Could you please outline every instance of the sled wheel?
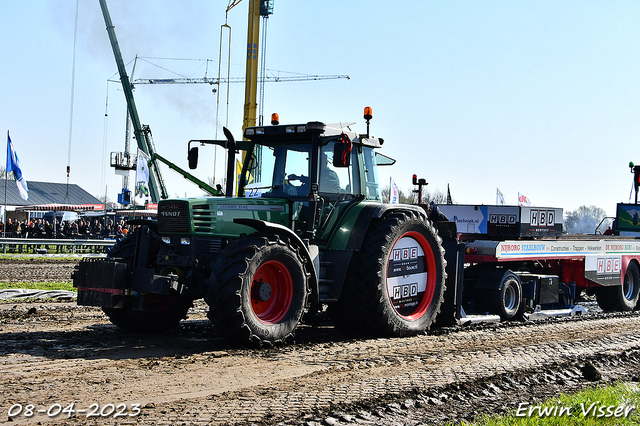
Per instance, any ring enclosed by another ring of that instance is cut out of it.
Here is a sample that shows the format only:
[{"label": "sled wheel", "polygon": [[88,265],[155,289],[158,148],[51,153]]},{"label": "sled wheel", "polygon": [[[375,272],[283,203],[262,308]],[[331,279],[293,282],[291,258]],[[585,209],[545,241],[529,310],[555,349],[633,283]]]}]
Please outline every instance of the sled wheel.
[{"label": "sled wheel", "polygon": [[[137,333],[149,333],[166,332],[178,326],[180,321],[186,318],[189,308],[193,306],[192,300],[175,294],[170,295],[145,295],[142,310],[137,307],[137,300],[131,296],[120,301],[116,307],[102,307],[103,312],[108,316],[111,323],[125,330]],[[108,258],[118,258],[127,263],[129,268],[133,267],[138,230],[131,234],[116,243],[107,255]],[[146,267],[157,269],[156,256],[159,250],[159,244],[152,238],[152,246],[146,259]]]},{"label": "sled wheel", "polygon": [[433,322],[440,309],[444,291],[445,269],[444,251],[440,239],[431,223],[424,217],[412,213],[404,214],[394,213],[386,217],[370,229],[359,253],[354,257],[349,276],[342,294],[335,307],[335,318],[337,325],[349,332],[379,335],[402,336],[413,335],[427,331]]},{"label": "sled wheel", "polygon": [[601,288],[596,294],[598,304],[603,311],[611,312],[614,311],[630,311],[634,310],[638,302],[640,286],[640,273],[637,262],[630,262],[627,267],[622,285],[606,287]]},{"label": "sled wheel", "polygon": [[504,320],[510,320],[519,317],[521,317],[524,312],[524,306],[522,298],[522,289],[518,277],[514,274],[510,272],[504,276],[502,285],[493,299],[493,307],[492,311],[499,315]]},{"label": "sled wheel", "polygon": [[294,331],[307,308],[310,290],[308,267],[295,246],[275,235],[254,234],[250,236],[244,236],[230,243],[213,266],[211,278],[207,281],[208,291],[205,301],[211,306],[208,316],[219,333],[242,344],[249,344],[260,347],[282,344],[292,340]]}]

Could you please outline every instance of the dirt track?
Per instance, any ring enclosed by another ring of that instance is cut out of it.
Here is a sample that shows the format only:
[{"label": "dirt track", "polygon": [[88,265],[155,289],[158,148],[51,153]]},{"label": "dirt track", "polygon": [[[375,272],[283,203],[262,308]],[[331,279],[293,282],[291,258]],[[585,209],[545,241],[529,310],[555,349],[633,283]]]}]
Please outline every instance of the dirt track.
[{"label": "dirt track", "polygon": [[251,422],[296,424],[302,421],[332,424],[366,423],[373,424],[402,424],[435,423],[446,419],[469,418],[488,407],[517,407],[517,403],[561,389],[573,389],[588,385],[580,368],[589,358],[607,379],[617,377],[634,380],[640,358],[636,352],[640,347],[640,315],[628,315],[580,321],[560,321],[515,327],[499,326],[410,338],[346,341],[330,327],[320,328],[302,327],[296,345],[268,350],[252,350],[232,347],[217,338],[206,319],[206,306],[199,303],[178,331],[164,335],[125,335],[107,322],[99,310],[75,307],[73,303],[35,303],[6,303],[0,305],[0,386],[3,390],[0,421],[9,420],[8,412],[14,404],[31,405],[44,412],[29,419],[22,414],[13,417],[11,425],[36,421],[62,424],[87,422],[86,413],[71,419],[47,417],[46,410],[75,403],[75,409],[86,409],[95,403],[102,409],[107,404],[126,404],[126,414],[133,414],[132,403],[140,404],[141,412],[137,416],[99,418],[100,422],[118,424],[215,424]]},{"label": "dirt track", "polygon": [[[556,395],[560,390],[572,391],[598,382],[616,380],[639,381],[640,353],[640,318],[638,314],[603,316],[585,320],[561,320],[514,326],[501,325],[460,330],[446,330],[423,336],[401,339],[346,340],[330,326],[300,328],[295,345],[268,350],[253,350],[235,347],[218,338],[206,318],[207,306],[198,302],[179,329],[169,334],[143,335],[124,334],[107,322],[99,309],[77,307],[71,302],[0,303],[0,424],[240,424],[244,423],[329,425],[356,424],[431,424],[468,419],[485,412],[500,412],[524,402]],[[75,418],[47,416],[74,403]],[[103,417],[87,417],[93,410],[107,414]],[[24,416],[32,403],[34,416]]]},{"label": "dirt track", "polygon": [[19,258],[19,261],[8,259],[0,259],[0,282],[50,282],[71,281],[71,274],[75,265],[77,262],[71,261],[67,258],[46,257],[36,256],[25,256]]}]

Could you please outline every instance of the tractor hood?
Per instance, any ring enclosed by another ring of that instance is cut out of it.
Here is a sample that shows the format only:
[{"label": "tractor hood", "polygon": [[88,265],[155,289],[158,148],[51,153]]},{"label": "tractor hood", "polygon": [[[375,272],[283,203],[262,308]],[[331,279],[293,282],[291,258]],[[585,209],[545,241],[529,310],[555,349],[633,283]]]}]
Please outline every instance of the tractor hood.
[{"label": "tractor hood", "polygon": [[158,227],[161,235],[193,235],[217,237],[236,237],[243,233],[253,233],[254,229],[247,226],[234,223],[233,220],[237,218],[257,219],[279,224],[290,227],[290,212],[289,203],[286,199],[272,198],[212,198],[192,198],[169,200],[163,200],[158,203]]}]

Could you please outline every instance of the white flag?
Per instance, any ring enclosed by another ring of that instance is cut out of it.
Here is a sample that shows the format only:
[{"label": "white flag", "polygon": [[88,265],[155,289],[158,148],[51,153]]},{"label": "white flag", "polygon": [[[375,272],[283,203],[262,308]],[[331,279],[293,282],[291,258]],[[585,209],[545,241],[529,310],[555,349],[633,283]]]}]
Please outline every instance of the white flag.
[{"label": "white flag", "polygon": [[523,194],[519,192],[518,195],[518,205],[521,206],[532,206],[532,204],[528,197]]},{"label": "white flag", "polygon": [[390,204],[399,204],[399,190],[396,184],[392,178],[391,177],[390,184]]},{"label": "white flag", "polygon": [[496,200],[496,204],[499,205],[505,205],[505,203],[504,194],[497,188]]},{"label": "white flag", "polygon": [[149,156],[142,151],[138,147],[137,154],[136,183],[135,186],[135,199],[139,198],[143,201],[150,201],[149,184],[149,173],[148,166]]}]

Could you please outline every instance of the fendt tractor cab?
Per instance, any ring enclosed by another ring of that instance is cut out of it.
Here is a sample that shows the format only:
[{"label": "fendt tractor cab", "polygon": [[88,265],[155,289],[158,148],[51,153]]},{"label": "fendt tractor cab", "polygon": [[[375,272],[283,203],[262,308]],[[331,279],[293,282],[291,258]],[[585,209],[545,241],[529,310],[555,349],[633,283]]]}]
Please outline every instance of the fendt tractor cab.
[{"label": "fendt tractor cab", "polygon": [[143,222],[132,235],[118,242],[105,259],[81,261],[74,275],[74,284],[78,289],[78,304],[100,306],[115,325],[134,331],[162,331],[178,325],[195,299],[204,298],[211,308],[208,315],[218,333],[243,343],[270,345],[288,341],[305,314],[309,315],[327,305],[335,323],[351,333],[402,336],[423,332],[429,328],[440,308],[444,287],[445,270],[444,251],[436,231],[420,206],[383,204],[377,170],[378,165],[394,164],[393,160],[374,151],[383,145],[383,140],[368,135],[372,109],[366,108],[367,134],[362,134],[317,122],[294,125],[273,125],[246,128],[243,140],[236,143],[226,130],[228,155],[235,158],[235,148],[247,152],[235,197],[218,197],[163,200],[158,202],[158,223]]}]

